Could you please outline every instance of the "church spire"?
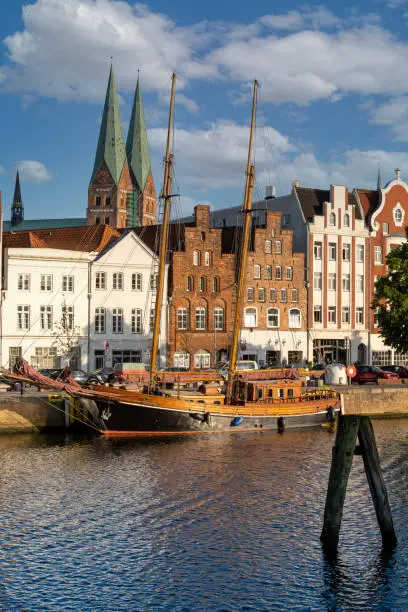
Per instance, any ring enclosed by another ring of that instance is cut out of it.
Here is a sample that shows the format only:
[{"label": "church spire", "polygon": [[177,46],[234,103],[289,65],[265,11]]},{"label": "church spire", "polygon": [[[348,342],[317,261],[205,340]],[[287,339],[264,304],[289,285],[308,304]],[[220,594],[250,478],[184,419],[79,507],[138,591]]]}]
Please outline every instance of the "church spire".
[{"label": "church spire", "polygon": [[115,81],[113,71],[113,67],[111,66],[108,85],[99,137],[91,183],[104,164],[105,163],[115,184],[118,185],[123,169],[126,158],[126,154],[121,123]]},{"label": "church spire", "polygon": [[144,116],[141,92],[139,79],[138,77],[127,139],[126,150],[129,167],[131,168],[139,190],[143,194],[151,168],[147,133]]},{"label": "church spire", "polygon": [[15,226],[24,220],[24,210],[21,193],[20,181],[19,176],[19,172],[17,171],[16,177],[14,194],[12,207],[11,210],[11,225]]}]

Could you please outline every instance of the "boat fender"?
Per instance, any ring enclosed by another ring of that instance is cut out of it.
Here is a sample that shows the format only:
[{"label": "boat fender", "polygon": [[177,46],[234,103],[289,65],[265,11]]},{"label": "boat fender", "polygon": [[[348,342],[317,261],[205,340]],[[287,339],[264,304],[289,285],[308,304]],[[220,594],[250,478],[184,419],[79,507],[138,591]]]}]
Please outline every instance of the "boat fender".
[{"label": "boat fender", "polygon": [[278,433],[283,433],[285,429],[285,421],[284,417],[278,417],[277,422],[277,427]]},{"label": "boat fender", "polygon": [[243,421],[243,417],[239,416],[234,418],[231,423],[231,426],[239,426]]}]

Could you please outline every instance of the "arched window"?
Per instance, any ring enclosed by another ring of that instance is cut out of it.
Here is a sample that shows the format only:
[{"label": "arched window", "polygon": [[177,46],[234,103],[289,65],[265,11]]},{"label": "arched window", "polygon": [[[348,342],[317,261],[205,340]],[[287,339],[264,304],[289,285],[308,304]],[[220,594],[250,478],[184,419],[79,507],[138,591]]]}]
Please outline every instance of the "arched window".
[{"label": "arched window", "polygon": [[193,254],[193,264],[194,266],[198,266],[199,264],[199,253],[198,251],[194,251]]},{"label": "arched window", "polygon": [[199,288],[200,292],[205,292],[206,288],[206,281],[205,277],[200,277],[200,281]]},{"label": "arched window", "polygon": [[277,254],[281,254],[282,252],[282,244],[280,240],[276,240],[275,243],[275,250]]},{"label": "arched window", "polygon": [[272,251],[272,241],[270,240],[266,240],[265,242],[264,251],[265,253],[270,254]]},{"label": "arched window", "polygon": [[173,362],[174,366],[177,367],[189,368],[190,364],[190,355],[185,351],[176,351],[178,352],[174,353]]},{"label": "arched window", "polygon": [[350,227],[350,215],[346,213],[347,214],[344,214],[343,222],[343,226],[346,227]]},{"label": "arched window", "polygon": [[212,289],[214,293],[218,293],[219,291],[219,278],[217,277],[213,277],[213,289]]},{"label": "arched window", "polygon": [[186,283],[186,290],[187,292],[191,292],[193,289],[193,279],[191,276],[187,276]]},{"label": "arched window", "polygon": [[299,309],[296,308],[294,309],[289,310],[289,328],[300,328],[301,326],[301,313]]},{"label": "arched window", "polygon": [[214,308],[214,330],[219,331],[223,331],[224,329],[224,309],[221,307],[218,307]]},{"label": "arched window", "polygon": [[201,349],[195,353],[194,358],[194,367],[197,369],[206,369],[210,368],[211,362],[211,354],[207,351],[203,349]]},{"label": "arched window", "polygon": [[257,327],[257,309],[252,307],[246,307],[244,311],[244,326],[250,328]]},{"label": "arched window", "polygon": [[195,326],[196,330],[205,330],[206,328],[206,309],[203,307],[198,307],[200,308],[196,308],[195,315]]},{"label": "arched window", "polygon": [[205,266],[210,266],[211,260],[211,256],[210,252],[206,251],[205,254]]},{"label": "arched window", "polygon": [[97,195],[95,199],[95,204],[96,206],[100,206],[101,204],[101,196],[99,195]]},{"label": "arched window", "polygon": [[177,329],[180,330],[187,330],[188,328],[188,310],[186,307],[182,307],[177,309]]},{"label": "arched window", "polygon": [[261,266],[259,264],[255,264],[254,267],[254,278],[256,279],[260,279],[261,277]]},{"label": "arched window", "polygon": [[279,328],[280,324],[280,312],[278,308],[269,308],[267,312],[267,327],[270,328]]},{"label": "arched window", "polygon": [[336,224],[336,216],[334,212],[331,212],[329,216],[329,225],[331,226],[335,226]]}]

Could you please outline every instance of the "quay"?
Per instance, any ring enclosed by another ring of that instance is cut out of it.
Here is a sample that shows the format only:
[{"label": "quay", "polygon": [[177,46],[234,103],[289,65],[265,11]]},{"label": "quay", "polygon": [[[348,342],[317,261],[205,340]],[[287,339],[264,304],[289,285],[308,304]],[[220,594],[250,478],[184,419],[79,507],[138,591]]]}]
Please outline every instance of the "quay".
[{"label": "quay", "polygon": [[5,391],[0,393],[0,434],[47,432],[66,430],[76,426],[75,408],[62,393],[54,394],[49,392],[30,390],[22,395],[15,391]]}]

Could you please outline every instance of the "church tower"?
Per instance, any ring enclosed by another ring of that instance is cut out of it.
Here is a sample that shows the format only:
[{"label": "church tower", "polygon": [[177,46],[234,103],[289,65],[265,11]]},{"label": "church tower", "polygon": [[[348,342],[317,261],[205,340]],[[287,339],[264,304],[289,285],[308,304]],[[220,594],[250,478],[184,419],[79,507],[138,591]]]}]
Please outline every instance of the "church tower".
[{"label": "church tower", "polygon": [[14,227],[21,223],[24,219],[24,210],[21,193],[19,174],[17,170],[15,185],[14,196],[12,205],[11,210],[11,225]]},{"label": "church tower", "polygon": [[126,157],[126,151],[122,131],[115,81],[112,67],[111,67],[94,166],[88,191],[87,225],[108,224],[118,228],[126,227],[127,203],[133,192],[133,186]]},{"label": "church tower", "polygon": [[127,218],[127,226],[151,225],[156,223],[156,192],[152,174],[147,133],[144,117],[142,100],[139,80],[138,78],[136,89],[129,128],[127,139],[126,148],[127,159],[133,186],[133,196],[128,197]]}]

